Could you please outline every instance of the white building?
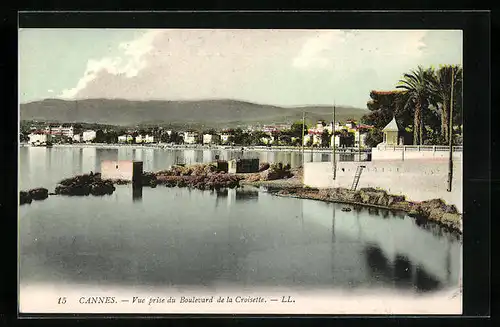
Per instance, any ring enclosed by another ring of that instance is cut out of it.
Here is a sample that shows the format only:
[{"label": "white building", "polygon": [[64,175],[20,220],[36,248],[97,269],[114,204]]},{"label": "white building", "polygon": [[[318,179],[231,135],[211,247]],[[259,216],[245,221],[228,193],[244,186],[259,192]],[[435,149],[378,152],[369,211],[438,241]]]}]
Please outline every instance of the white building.
[{"label": "white building", "polygon": [[74,134],[74,127],[71,125],[62,125],[61,128],[61,134],[68,137],[73,138]]},{"label": "white building", "polygon": [[148,135],[142,136],[144,135],[138,135],[135,139],[137,144],[138,143],[153,143],[154,141],[154,137],[150,135],[146,134]]},{"label": "white building", "polygon": [[359,129],[358,131],[357,129],[355,132],[354,146],[357,147],[366,147],[366,138],[368,134],[366,133],[360,133]]},{"label": "white building", "polygon": [[89,142],[95,139],[96,137],[96,131],[92,130],[87,130],[85,131],[84,131],[82,135],[83,135],[82,138],[84,142]]},{"label": "white building", "polygon": [[308,134],[304,136],[304,144],[306,147],[312,138],[312,144],[315,145],[321,145],[322,141],[322,133],[324,132],[319,132],[315,130],[310,130]]},{"label": "white building", "polygon": [[184,135],[184,143],[189,144],[196,144],[197,142],[198,134],[194,132],[185,132]]},{"label": "white building", "polygon": [[29,143],[32,144],[44,144],[48,142],[52,141],[52,135],[41,132],[37,132],[29,134]]},{"label": "white building", "polygon": [[133,140],[133,136],[129,135],[121,135],[119,136],[118,137],[118,142],[121,143],[125,143],[132,142]]},{"label": "white building", "polygon": [[223,133],[219,136],[221,137],[221,142],[222,144],[226,144],[228,143],[231,136],[231,134],[227,133]]},{"label": "white building", "polygon": [[73,141],[76,142],[81,142],[82,140],[82,135],[80,134],[75,134],[73,137]]},{"label": "white building", "polygon": [[74,134],[74,127],[71,125],[64,124],[62,125],[50,125],[45,128],[45,133],[53,135],[59,135],[68,137],[73,138]]},{"label": "white building", "polygon": [[274,136],[270,135],[272,136],[267,136],[263,137],[260,139],[263,143],[267,145],[269,144],[273,144],[275,140]]},{"label": "white building", "polygon": [[221,137],[219,135],[213,134],[204,134],[203,137],[203,144],[219,144],[220,142]]}]

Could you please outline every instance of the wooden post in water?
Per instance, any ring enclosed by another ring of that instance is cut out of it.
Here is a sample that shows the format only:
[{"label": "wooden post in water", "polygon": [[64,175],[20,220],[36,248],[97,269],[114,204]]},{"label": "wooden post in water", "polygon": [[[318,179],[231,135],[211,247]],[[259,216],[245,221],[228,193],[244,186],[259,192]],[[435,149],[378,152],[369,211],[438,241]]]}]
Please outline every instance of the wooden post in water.
[{"label": "wooden post in water", "polygon": [[452,159],[453,153],[453,122],[452,118],[453,110],[453,104],[454,78],[453,65],[451,68],[451,92],[450,101],[449,124],[449,130],[448,134],[449,140],[449,165],[448,182],[448,186],[447,191],[450,192],[452,191],[453,167],[453,157]]}]

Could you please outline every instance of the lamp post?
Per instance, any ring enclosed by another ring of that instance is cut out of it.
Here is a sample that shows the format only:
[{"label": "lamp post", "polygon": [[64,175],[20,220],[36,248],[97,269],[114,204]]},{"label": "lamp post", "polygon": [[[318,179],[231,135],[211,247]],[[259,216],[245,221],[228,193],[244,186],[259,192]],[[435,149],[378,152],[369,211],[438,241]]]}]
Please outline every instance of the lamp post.
[{"label": "lamp post", "polygon": [[305,112],[303,112],[302,127],[302,150],[301,148],[302,156],[302,167],[304,168],[305,163],[304,150],[304,141],[305,121]]},{"label": "lamp post", "polygon": [[454,78],[453,65],[451,68],[451,92],[450,101],[449,124],[449,130],[448,134],[449,140],[449,165],[448,182],[448,186],[447,191],[450,192],[452,191],[453,168],[453,122],[452,118],[453,110],[453,100],[454,82]]},{"label": "lamp post", "polygon": [[336,150],[335,130],[335,105],[334,103],[333,110],[333,129],[332,127],[333,132],[333,136],[332,153],[332,164],[333,176],[333,180],[336,180]]},{"label": "lamp post", "polygon": [[360,163],[361,159],[361,149],[360,138],[360,134],[361,130],[360,129],[360,124],[358,120],[357,126],[358,128],[357,127],[358,137],[358,160]]}]

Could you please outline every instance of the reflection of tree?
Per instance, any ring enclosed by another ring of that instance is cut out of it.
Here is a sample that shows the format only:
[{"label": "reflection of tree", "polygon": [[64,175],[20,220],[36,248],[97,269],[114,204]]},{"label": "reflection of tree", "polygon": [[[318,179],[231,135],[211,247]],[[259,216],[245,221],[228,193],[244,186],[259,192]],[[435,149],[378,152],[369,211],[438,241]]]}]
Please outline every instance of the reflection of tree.
[{"label": "reflection of tree", "polygon": [[439,288],[441,283],[437,280],[428,274],[426,270],[419,266],[416,268],[416,272],[415,285],[418,291],[424,292],[431,291],[435,290]]},{"label": "reflection of tree", "polygon": [[397,253],[394,263],[390,262],[381,249],[381,248],[374,244],[370,244],[365,249],[365,254],[366,262],[372,276],[377,280],[394,281],[396,285],[402,287],[407,286],[411,286],[415,287],[417,291],[423,292],[436,290],[441,286],[441,282],[432,276],[421,266],[416,266],[406,257]]},{"label": "reflection of tree", "polygon": [[368,245],[365,249],[365,256],[367,264],[373,277],[375,277],[377,280],[392,279],[392,271],[391,266],[388,260],[382,251],[378,246],[374,245]]},{"label": "reflection of tree", "polygon": [[411,285],[412,281],[413,266],[410,261],[406,256],[397,255],[394,264],[394,277],[396,285],[401,286]]}]

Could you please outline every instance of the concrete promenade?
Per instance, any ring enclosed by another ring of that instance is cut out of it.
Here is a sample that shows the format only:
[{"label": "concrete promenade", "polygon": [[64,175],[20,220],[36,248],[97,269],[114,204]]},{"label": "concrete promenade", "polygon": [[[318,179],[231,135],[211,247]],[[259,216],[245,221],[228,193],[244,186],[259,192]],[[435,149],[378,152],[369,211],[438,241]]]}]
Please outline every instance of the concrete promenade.
[{"label": "concrete promenade", "polygon": [[304,185],[317,188],[330,188],[334,187],[351,188],[356,170],[359,165],[366,166],[361,175],[357,189],[366,187],[381,188],[392,194],[399,195],[405,195],[409,200],[420,201],[441,198],[448,204],[456,205],[458,211],[462,213],[462,160],[454,160],[452,191],[447,192],[448,180],[448,159],[438,158],[395,160],[390,159],[367,162],[337,162],[336,177],[334,182],[333,177],[332,162],[312,162],[304,164]]}]

